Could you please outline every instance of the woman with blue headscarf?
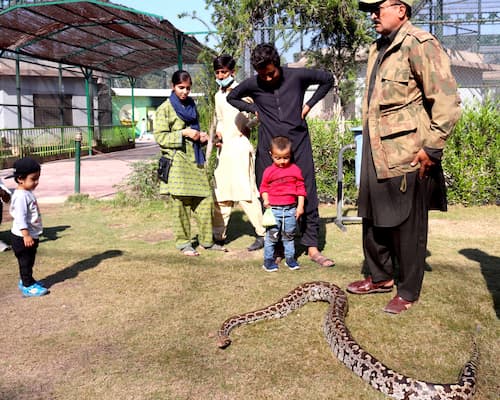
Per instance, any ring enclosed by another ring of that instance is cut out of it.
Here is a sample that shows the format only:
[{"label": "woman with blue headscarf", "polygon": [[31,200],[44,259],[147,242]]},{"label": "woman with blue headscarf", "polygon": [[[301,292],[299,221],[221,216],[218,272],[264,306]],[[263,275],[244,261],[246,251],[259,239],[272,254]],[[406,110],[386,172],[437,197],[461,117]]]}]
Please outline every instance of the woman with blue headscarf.
[{"label": "woman with blue headscarf", "polygon": [[[156,112],[154,135],[156,142],[160,145],[163,157],[171,161],[171,165],[167,182],[161,182],[160,193],[170,195],[169,203],[176,247],[186,256],[199,256],[195,248],[198,242],[205,249],[225,251],[224,247],[214,243],[212,233],[212,221],[213,203],[212,194],[206,169],[203,148],[208,139],[207,133],[200,131],[197,109],[193,99],[189,95],[193,81],[187,71],[179,70],[172,75],[172,90],[170,98],[160,105]],[[191,234],[191,214],[195,217],[198,228],[198,237],[196,241]]]}]

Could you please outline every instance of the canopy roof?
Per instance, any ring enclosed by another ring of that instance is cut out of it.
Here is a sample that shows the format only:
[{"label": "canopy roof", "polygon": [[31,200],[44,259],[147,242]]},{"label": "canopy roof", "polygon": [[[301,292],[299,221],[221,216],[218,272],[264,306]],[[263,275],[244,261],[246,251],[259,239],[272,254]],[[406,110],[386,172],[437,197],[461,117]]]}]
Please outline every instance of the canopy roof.
[{"label": "canopy roof", "polygon": [[67,0],[19,4],[0,11],[0,50],[13,52],[40,59],[53,61],[69,65],[75,65],[106,73],[136,77],[183,62],[193,65],[204,46],[193,37],[185,35],[168,21],[157,15],[145,13],[119,5],[91,0],[87,1]]}]

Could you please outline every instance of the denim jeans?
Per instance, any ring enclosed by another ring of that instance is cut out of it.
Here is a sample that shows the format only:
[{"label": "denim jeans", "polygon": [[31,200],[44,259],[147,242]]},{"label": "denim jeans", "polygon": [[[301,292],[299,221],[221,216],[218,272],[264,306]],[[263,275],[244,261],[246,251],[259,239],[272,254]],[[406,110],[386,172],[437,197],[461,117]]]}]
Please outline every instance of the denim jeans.
[{"label": "denim jeans", "polygon": [[274,250],[277,243],[281,240],[284,247],[285,259],[295,259],[295,252],[294,241],[296,230],[296,205],[289,205],[285,206],[272,206],[272,211],[276,221],[276,226],[266,228],[266,233],[264,247],[264,260],[270,261],[274,262],[275,257]]}]

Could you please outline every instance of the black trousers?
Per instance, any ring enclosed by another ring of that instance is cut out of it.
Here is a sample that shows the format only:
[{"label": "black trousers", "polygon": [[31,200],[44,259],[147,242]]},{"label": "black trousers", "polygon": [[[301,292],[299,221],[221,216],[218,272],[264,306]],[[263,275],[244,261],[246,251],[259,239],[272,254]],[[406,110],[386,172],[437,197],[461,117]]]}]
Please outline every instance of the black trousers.
[{"label": "black trousers", "polygon": [[409,301],[416,301],[419,297],[423,280],[427,245],[428,223],[427,177],[422,180],[417,179],[411,210],[407,219],[397,226],[391,227],[375,227],[371,219],[363,218],[363,247],[365,259],[365,266],[369,269],[374,283],[393,279],[395,275],[395,268],[394,263],[397,259],[399,277],[397,285],[398,295]]},{"label": "black trousers", "polygon": [[39,239],[34,239],[35,242],[33,246],[29,247],[25,246],[23,238],[13,234],[11,234],[11,246],[14,253],[18,261],[19,267],[20,277],[24,286],[28,287],[32,285],[36,282],[33,276],[33,269],[35,261],[37,249],[39,243]]}]

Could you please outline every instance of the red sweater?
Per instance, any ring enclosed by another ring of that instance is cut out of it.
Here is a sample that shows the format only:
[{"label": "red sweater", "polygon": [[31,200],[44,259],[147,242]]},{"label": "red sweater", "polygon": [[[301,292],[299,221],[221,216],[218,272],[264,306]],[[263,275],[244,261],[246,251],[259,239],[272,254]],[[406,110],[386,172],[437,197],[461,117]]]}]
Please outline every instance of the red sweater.
[{"label": "red sweater", "polygon": [[280,168],[273,164],[266,168],[264,172],[260,188],[260,193],[268,193],[269,204],[277,206],[295,204],[297,201],[297,196],[306,196],[306,191],[303,177],[300,168],[295,164],[290,164],[284,168]]}]

